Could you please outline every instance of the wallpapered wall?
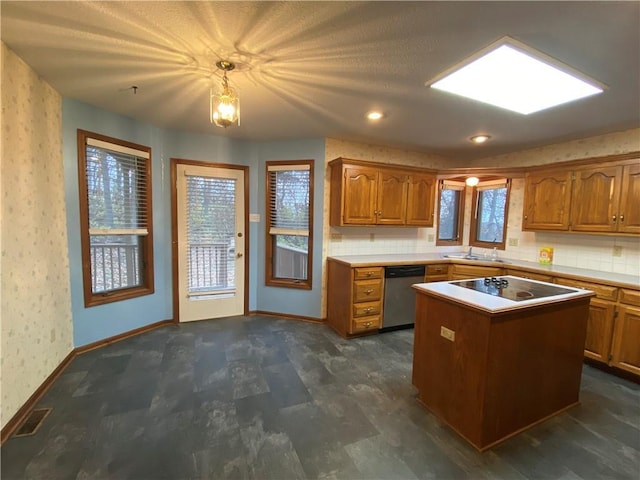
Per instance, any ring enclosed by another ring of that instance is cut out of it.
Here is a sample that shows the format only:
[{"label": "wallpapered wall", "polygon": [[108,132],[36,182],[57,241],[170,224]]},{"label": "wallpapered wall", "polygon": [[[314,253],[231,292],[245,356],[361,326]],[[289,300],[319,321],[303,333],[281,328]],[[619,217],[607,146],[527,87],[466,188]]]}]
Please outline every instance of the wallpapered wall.
[{"label": "wallpapered wall", "polygon": [[72,350],[72,327],[70,297],[61,137],[61,97],[3,43],[1,47],[2,86],[1,235],[2,256],[1,279],[1,384],[2,396],[1,425],[5,425],[23,404]]}]

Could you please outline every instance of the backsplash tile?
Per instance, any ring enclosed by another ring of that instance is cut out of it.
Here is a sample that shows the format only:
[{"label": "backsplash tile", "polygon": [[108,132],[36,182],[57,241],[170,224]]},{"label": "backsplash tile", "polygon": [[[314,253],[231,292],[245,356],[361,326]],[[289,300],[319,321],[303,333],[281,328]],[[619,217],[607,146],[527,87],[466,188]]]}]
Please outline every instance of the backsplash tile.
[{"label": "backsplash tile", "polygon": [[[553,264],[640,276],[640,239],[632,237],[617,237],[555,233],[525,232],[521,231],[524,191],[524,179],[514,178],[512,184],[507,231],[507,239],[517,239],[518,247],[507,246],[505,250],[498,253],[502,257],[533,262],[538,262],[540,247],[554,247]],[[327,246],[327,256],[363,254],[404,253],[427,253],[465,250],[468,246],[468,237],[471,195],[467,195],[465,226],[465,245],[458,247],[435,247],[435,241],[429,241],[429,235],[435,236],[437,228],[339,227],[331,227],[330,234],[340,234],[340,241],[330,235]],[[621,257],[614,257],[614,246],[622,247]],[[474,248],[474,251],[481,255],[489,253],[488,249]]]}]

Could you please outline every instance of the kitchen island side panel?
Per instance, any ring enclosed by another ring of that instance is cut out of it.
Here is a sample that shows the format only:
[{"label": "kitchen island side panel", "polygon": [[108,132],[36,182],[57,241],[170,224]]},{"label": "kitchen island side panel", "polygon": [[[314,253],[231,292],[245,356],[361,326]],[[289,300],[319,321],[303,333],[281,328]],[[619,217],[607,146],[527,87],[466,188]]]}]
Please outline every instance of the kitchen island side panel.
[{"label": "kitchen island side panel", "polygon": [[578,403],[589,305],[589,297],[497,316],[492,320],[484,407],[483,444],[489,445],[513,434]]},{"label": "kitchen island side panel", "polygon": [[589,298],[579,298],[565,302],[499,313],[490,313],[446,299],[418,291],[415,330],[413,383],[418,390],[419,400],[432,412],[480,450],[484,450],[537,423],[576,404],[578,400]]}]

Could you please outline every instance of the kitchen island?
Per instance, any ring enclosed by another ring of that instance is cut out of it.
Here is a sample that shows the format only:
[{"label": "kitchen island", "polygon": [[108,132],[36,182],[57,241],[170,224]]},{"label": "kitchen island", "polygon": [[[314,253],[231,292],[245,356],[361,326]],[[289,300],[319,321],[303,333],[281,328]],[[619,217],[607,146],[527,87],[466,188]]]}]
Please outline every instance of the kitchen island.
[{"label": "kitchen island", "polygon": [[417,389],[420,402],[479,450],[485,450],[530,427],[579,403],[579,394],[590,297],[594,292],[504,275],[486,283],[484,279],[417,284],[413,287],[417,293],[412,380]]}]

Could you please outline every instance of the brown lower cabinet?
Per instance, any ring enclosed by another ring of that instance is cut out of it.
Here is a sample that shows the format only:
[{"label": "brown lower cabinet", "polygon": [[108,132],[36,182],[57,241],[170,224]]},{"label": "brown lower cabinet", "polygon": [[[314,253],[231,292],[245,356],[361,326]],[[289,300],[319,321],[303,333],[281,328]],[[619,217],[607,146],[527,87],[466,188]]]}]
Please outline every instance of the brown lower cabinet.
[{"label": "brown lower cabinet", "polygon": [[[590,300],[584,356],[589,359],[640,376],[640,290],[621,288],[615,286],[550,275],[546,272],[536,272],[511,266],[499,267],[448,262],[426,264],[425,282],[469,279],[506,274],[591,290],[597,294]],[[383,314],[384,266],[354,267],[328,259],[327,323],[342,336],[347,338],[365,334],[376,333],[382,325]]]},{"label": "brown lower cabinet", "polygon": [[349,337],[377,332],[382,324],[382,302],[384,287],[384,267],[380,266],[364,267],[354,267],[334,261],[328,259],[327,318],[327,323],[339,334],[344,337]]},{"label": "brown lower cabinet", "polygon": [[461,280],[474,278],[498,276],[502,274],[502,268],[500,267],[481,266],[464,264],[452,264],[450,268],[450,280]]},{"label": "brown lower cabinet", "polygon": [[585,348],[585,357],[640,376],[640,291],[619,288],[609,285],[598,284],[558,277],[556,283],[594,291],[597,296],[590,301]]}]

